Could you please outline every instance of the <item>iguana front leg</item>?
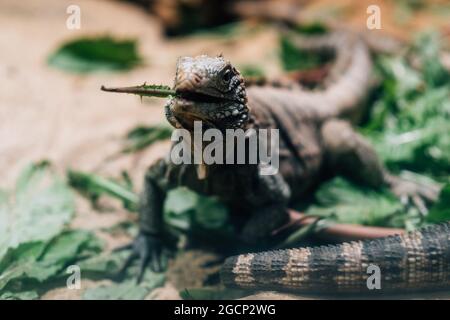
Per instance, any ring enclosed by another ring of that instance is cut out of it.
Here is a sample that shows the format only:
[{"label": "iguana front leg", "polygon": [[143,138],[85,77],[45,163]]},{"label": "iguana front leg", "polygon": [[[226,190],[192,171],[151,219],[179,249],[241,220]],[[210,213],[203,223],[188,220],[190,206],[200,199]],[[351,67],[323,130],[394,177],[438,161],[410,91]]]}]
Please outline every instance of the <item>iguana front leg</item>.
[{"label": "iguana front leg", "polygon": [[258,244],[267,242],[270,238],[271,233],[276,229],[280,227],[287,222],[289,218],[287,209],[287,205],[291,194],[289,187],[280,174],[270,175],[262,175],[258,174],[256,188],[250,189],[247,198],[253,207],[250,218],[246,223],[241,231],[240,238],[248,244]]},{"label": "iguana front leg", "polygon": [[149,169],[145,177],[144,185],[144,189],[140,197],[139,216],[139,233],[133,242],[128,247],[133,250],[119,272],[123,273],[135,259],[139,259],[139,265],[138,282],[140,282],[145,272],[146,267],[149,263],[151,268],[154,272],[159,272],[163,270],[161,259],[161,255],[163,246],[162,239],[162,209],[166,193],[165,182],[165,175],[167,168],[167,164],[164,160],[160,160],[153,164]]},{"label": "iguana front leg", "polygon": [[240,237],[245,243],[253,245],[260,244],[267,244],[273,231],[287,223],[289,218],[286,205],[281,203],[277,203],[263,207],[258,207],[253,210],[250,218],[244,226],[241,232]]},{"label": "iguana front leg", "polygon": [[411,181],[406,180],[391,174],[385,169],[379,160],[374,150],[366,140],[362,136],[355,132],[348,122],[341,120],[333,119],[324,123],[321,130],[322,139],[326,152],[327,163],[333,172],[337,172],[361,184],[371,187],[378,188],[384,186],[388,186],[394,194],[400,198],[404,204],[411,204],[417,207],[422,213],[426,213],[425,202],[432,202],[437,199],[439,192],[439,187],[435,185],[426,185]]}]

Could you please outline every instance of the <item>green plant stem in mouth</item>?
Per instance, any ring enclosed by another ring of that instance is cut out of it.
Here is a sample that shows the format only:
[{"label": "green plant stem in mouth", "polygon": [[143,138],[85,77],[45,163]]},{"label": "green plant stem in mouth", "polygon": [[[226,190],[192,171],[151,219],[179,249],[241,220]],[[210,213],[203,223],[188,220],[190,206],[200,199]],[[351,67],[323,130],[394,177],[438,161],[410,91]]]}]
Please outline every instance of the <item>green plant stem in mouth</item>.
[{"label": "green plant stem in mouth", "polygon": [[169,97],[173,97],[188,101],[195,102],[204,102],[217,103],[222,102],[227,99],[206,94],[197,92],[181,91],[177,91],[172,89],[168,86],[162,85],[152,85],[142,84],[144,85],[125,87],[109,87],[101,86],[101,90],[107,92],[126,93],[131,94],[135,94],[141,96],[157,97],[164,98]]},{"label": "green plant stem in mouth", "polygon": [[100,87],[102,91],[110,92],[134,94],[142,96],[156,97],[165,98],[171,96],[177,96],[177,93],[169,87],[164,85],[148,85],[144,84],[139,86],[121,87],[114,87],[108,88],[104,86]]}]

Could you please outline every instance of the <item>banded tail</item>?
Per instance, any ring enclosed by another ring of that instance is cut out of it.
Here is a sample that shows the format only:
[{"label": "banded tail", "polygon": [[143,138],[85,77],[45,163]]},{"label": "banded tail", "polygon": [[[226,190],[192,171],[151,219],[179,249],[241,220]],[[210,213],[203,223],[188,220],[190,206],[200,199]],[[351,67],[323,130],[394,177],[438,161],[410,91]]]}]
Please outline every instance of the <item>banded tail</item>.
[{"label": "banded tail", "polygon": [[[401,292],[442,289],[450,287],[450,222],[431,226],[402,235],[392,236],[375,240],[344,243],[339,245],[292,249],[245,254],[228,258],[223,265],[221,272],[222,282],[227,286],[249,289],[320,293],[341,293]],[[379,266],[381,275],[381,290],[368,290],[367,280],[371,273],[367,271],[370,265]]]}]

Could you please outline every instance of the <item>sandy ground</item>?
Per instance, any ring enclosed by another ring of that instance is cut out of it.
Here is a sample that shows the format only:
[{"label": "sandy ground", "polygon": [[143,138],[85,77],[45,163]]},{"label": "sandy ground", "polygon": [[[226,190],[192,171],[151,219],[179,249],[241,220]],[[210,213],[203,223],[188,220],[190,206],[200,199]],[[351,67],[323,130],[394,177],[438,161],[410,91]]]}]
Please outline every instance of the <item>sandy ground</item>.
[{"label": "sandy ground", "polygon": [[[146,124],[164,122],[162,106],[165,101],[152,99],[141,102],[137,97],[99,92],[100,85],[119,86],[140,84],[144,82],[171,84],[177,57],[185,55],[209,54],[214,55],[221,53],[238,65],[250,63],[263,66],[267,74],[274,75],[280,72],[275,47],[277,36],[275,30],[267,29],[232,38],[192,37],[168,41],[162,37],[160,27],[156,20],[135,6],[116,1],[84,0],[71,1],[61,0],[2,0],[0,6],[0,166],[1,178],[0,187],[11,187],[20,169],[30,162],[45,159],[49,159],[62,174],[69,168],[91,172],[95,171],[102,175],[113,176],[125,170],[130,174],[136,186],[140,187],[142,177],[147,166],[167,150],[168,143],[158,143],[142,152],[126,156],[105,164],[103,159],[120,149],[120,138],[130,129],[141,123]],[[50,68],[46,64],[47,56],[63,42],[80,36],[111,34],[118,37],[138,38],[140,54],[145,58],[146,65],[126,73],[109,73],[86,75],[74,75]],[[79,197],[77,214],[72,226],[94,230],[110,226],[129,217],[125,211],[119,209],[112,213],[95,212],[87,202]],[[66,7],[75,3],[81,7],[81,30],[70,30],[66,28]],[[70,293],[62,289],[56,289],[45,295],[46,299],[71,299],[80,297],[80,293]],[[125,237],[114,237],[100,233],[109,248],[118,246],[129,240]],[[361,18],[347,21],[358,28],[363,24]],[[83,287],[95,286],[95,282],[85,281]],[[169,285],[172,295],[163,291],[174,299],[176,291]],[[324,2],[319,0],[318,8]]]}]

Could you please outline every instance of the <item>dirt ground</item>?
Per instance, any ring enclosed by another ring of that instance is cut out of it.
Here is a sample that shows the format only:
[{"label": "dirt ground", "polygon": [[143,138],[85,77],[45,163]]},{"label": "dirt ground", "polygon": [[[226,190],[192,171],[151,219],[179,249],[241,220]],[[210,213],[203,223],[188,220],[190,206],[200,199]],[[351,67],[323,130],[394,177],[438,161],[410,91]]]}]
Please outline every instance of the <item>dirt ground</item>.
[{"label": "dirt ground", "polygon": [[[12,187],[19,170],[31,162],[46,159],[50,160],[63,175],[68,168],[98,173],[105,176],[117,175],[126,169],[139,189],[145,168],[167,150],[169,143],[158,143],[142,152],[121,157],[111,162],[104,163],[104,158],[120,149],[120,138],[130,129],[141,123],[148,124],[163,122],[163,100],[149,99],[141,103],[138,97],[105,93],[99,90],[101,85],[118,86],[135,85],[145,82],[171,84],[176,60],[179,56],[203,54],[222,54],[237,65],[250,63],[264,67],[266,73],[274,76],[281,72],[276,53],[277,35],[273,29],[267,28],[230,38],[201,37],[197,36],[168,40],[163,37],[159,23],[152,17],[139,8],[123,2],[83,0],[72,1],[62,0],[2,0],[0,6],[0,117],[0,170],[2,174],[1,187]],[[145,66],[123,73],[110,73],[83,75],[73,75],[46,66],[47,56],[64,41],[84,35],[105,35],[138,38],[140,54],[145,57]],[[118,222],[130,218],[124,210],[119,209],[112,213],[95,212],[85,200],[78,198],[77,216],[73,222],[73,227],[93,230],[114,225]],[[66,7],[75,3],[81,7],[81,30],[70,30],[66,29]],[[56,289],[45,295],[43,299],[71,299],[80,297],[80,292],[68,294],[67,290]],[[365,22],[365,1],[360,1],[352,10],[364,10],[348,22],[359,29]],[[110,249],[129,241],[125,236],[114,238],[106,234],[100,234]],[[406,38],[411,32],[403,27],[393,28],[387,27],[387,31]],[[176,291],[169,285],[160,297],[176,298]],[[325,2],[320,1],[311,8],[318,11]],[[92,281],[85,281],[83,288],[98,285]],[[416,28],[422,28],[425,23],[418,20]],[[349,1],[342,1],[345,7]]]}]

